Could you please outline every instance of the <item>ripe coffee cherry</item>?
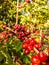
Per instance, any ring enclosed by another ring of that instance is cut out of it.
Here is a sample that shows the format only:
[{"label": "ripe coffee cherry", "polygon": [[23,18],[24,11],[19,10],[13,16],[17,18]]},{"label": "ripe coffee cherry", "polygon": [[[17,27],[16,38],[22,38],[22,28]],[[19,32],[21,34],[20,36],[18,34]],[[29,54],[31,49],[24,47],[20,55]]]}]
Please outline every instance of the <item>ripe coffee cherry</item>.
[{"label": "ripe coffee cherry", "polygon": [[8,31],[8,35],[11,37],[14,35],[11,31]]},{"label": "ripe coffee cherry", "polygon": [[27,37],[30,33],[30,31],[26,31],[25,34]]},{"label": "ripe coffee cherry", "polygon": [[40,43],[37,44],[35,44],[34,47],[38,49],[43,45]]},{"label": "ripe coffee cherry", "polygon": [[24,38],[23,36],[20,40],[22,41],[26,39]]},{"label": "ripe coffee cherry", "polygon": [[18,35],[18,39],[21,39],[23,37],[20,35]]},{"label": "ripe coffee cherry", "polygon": [[31,38],[30,34],[29,36],[28,34],[27,38]]},{"label": "ripe coffee cherry", "polygon": [[17,24],[14,26],[14,30],[19,31],[21,27],[19,26],[21,25]]},{"label": "ripe coffee cherry", "polygon": [[25,31],[25,26],[23,24],[21,27],[21,31]]},{"label": "ripe coffee cherry", "polygon": [[31,46],[32,45],[36,44],[36,41],[32,38],[30,41]]},{"label": "ripe coffee cherry", "polygon": [[33,62],[31,63],[40,64],[40,60],[38,56],[32,56],[31,61]]},{"label": "ripe coffee cherry", "polygon": [[47,55],[45,53],[41,52],[40,54],[40,51],[38,55],[41,62],[45,62],[47,59]]},{"label": "ripe coffee cherry", "polygon": [[24,52],[24,54],[29,54],[30,52],[27,48]]},{"label": "ripe coffee cherry", "polygon": [[31,63],[33,64],[31,65],[41,65],[39,64]]},{"label": "ripe coffee cherry", "polygon": [[30,0],[26,0],[27,3],[30,3]]},{"label": "ripe coffee cherry", "polygon": [[25,35],[23,32],[21,36],[24,37]]},{"label": "ripe coffee cherry", "polygon": [[38,49],[40,47],[38,46],[40,45],[36,44],[33,46]]},{"label": "ripe coffee cherry", "polygon": [[5,37],[7,33],[5,30],[4,32],[2,32],[3,37]]},{"label": "ripe coffee cherry", "polygon": [[17,33],[22,36],[22,37],[26,35],[22,32]]},{"label": "ripe coffee cherry", "polygon": [[25,43],[28,44],[30,43],[30,40],[26,40]]},{"label": "ripe coffee cherry", "polygon": [[28,50],[30,50],[31,51],[33,47],[34,46],[30,45],[28,46]]},{"label": "ripe coffee cherry", "polygon": [[22,46],[22,48],[27,49],[28,45],[29,44],[24,43]]}]

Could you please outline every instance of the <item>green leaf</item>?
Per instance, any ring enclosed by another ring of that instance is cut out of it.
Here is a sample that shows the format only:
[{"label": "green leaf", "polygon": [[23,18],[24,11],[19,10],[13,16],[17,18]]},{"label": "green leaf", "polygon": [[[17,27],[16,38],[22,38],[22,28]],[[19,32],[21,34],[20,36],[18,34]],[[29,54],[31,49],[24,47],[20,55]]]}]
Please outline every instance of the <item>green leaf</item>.
[{"label": "green leaf", "polygon": [[31,63],[29,58],[27,57],[29,56],[24,56],[23,61],[26,65],[30,65]]},{"label": "green leaf", "polygon": [[19,41],[16,46],[16,52],[19,52],[22,48],[22,42]]},{"label": "green leaf", "polygon": [[4,55],[0,53],[0,62],[4,59]]}]

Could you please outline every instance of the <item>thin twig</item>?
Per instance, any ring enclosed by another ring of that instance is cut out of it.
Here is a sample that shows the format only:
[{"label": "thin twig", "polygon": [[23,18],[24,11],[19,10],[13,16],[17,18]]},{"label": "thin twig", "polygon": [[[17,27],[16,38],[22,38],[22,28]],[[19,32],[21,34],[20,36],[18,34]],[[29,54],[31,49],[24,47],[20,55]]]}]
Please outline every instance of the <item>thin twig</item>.
[{"label": "thin twig", "polygon": [[34,50],[38,55],[39,52],[34,46]]},{"label": "thin twig", "polygon": [[40,32],[40,43],[42,40],[42,30],[43,29],[39,28]]},{"label": "thin twig", "polygon": [[15,7],[18,8],[22,8],[26,7],[26,4],[22,4],[17,6],[13,4],[10,0],[6,0]]},{"label": "thin twig", "polygon": [[17,6],[15,5],[9,0],[6,1],[8,2],[14,6],[15,7]]},{"label": "thin twig", "polygon": [[11,29],[12,28],[7,27],[5,28],[16,34],[16,32]]},{"label": "thin twig", "polygon": [[16,18],[16,25],[18,22],[18,10],[19,0],[17,0],[17,7]]}]

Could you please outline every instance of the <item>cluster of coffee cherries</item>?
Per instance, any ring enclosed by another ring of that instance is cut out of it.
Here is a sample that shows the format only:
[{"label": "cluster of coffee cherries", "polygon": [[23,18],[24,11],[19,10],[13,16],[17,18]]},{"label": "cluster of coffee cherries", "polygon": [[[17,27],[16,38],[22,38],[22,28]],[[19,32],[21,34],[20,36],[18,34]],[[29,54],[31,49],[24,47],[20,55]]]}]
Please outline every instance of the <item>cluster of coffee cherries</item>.
[{"label": "cluster of coffee cherries", "polygon": [[33,39],[29,40],[27,40],[23,43],[22,48],[25,49],[24,52],[24,54],[29,54],[30,52],[33,48],[33,45],[37,42]]},{"label": "cluster of coffee cherries", "polygon": [[10,35],[10,37],[14,36],[14,34],[10,29],[7,33],[9,37]]},{"label": "cluster of coffee cherries", "polygon": [[[39,48],[41,48],[41,46],[45,43],[43,42],[37,43],[34,38],[30,38],[32,39],[27,40],[23,43],[22,47],[24,50],[24,54],[26,54],[26,55],[30,53],[31,51],[32,53],[32,49],[33,51],[35,47],[38,51],[37,55],[32,56],[31,59],[32,65],[42,65],[42,63],[46,63],[43,65],[48,65],[49,64],[49,60],[47,63],[48,58],[47,54],[43,53],[45,52],[40,52]],[[35,51],[34,50],[34,52],[35,52]]]},{"label": "cluster of coffee cherries", "polygon": [[12,37],[13,35],[14,34],[10,31],[6,32],[8,31],[4,31],[0,33],[0,43],[2,41],[6,42],[7,41],[9,36]]},{"label": "cluster of coffee cherries", "polygon": [[23,40],[21,41],[25,40],[25,39],[30,37],[30,31],[28,29],[27,31],[25,25],[16,24],[14,27],[14,29],[16,32],[18,36],[18,39]]},{"label": "cluster of coffee cherries", "polygon": [[31,51],[35,48],[39,50],[39,48],[43,45],[42,41],[41,43],[37,43],[34,38],[30,38],[32,39],[27,40],[23,43],[22,48],[25,49],[24,54],[29,54],[30,52]]},{"label": "cluster of coffee cherries", "polygon": [[3,39],[5,43],[8,39],[7,32],[6,31],[2,31],[4,32],[0,33],[0,43]]},{"label": "cluster of coffee cherries", "polygon": [[[36,56],[32,56],[31,61],[32,61],[32,65],[48,65],[49,63],[47,61],[48,60],[48,56],[44,52],[39,52]],[[43,64],[44,62],[45,64]],[[46,62],[47,62],[47,63]]]}]

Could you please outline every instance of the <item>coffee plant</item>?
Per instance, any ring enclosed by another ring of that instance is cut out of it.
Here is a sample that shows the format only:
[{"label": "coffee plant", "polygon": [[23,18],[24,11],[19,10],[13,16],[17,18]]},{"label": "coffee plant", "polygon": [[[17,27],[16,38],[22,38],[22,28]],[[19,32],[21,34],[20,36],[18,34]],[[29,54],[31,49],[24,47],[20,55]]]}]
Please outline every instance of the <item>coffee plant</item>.
[{"label": "coffee plant", "polygon": [[48,0],[0,0],[0,65],[49,65],[49,9]]}]

